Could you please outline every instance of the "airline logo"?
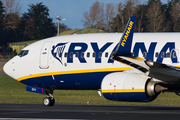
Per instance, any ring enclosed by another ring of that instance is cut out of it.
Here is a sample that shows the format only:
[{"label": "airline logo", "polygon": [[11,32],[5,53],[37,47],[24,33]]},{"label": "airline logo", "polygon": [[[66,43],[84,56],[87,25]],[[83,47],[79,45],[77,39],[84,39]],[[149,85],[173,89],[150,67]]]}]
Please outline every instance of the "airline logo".
[{"label": "airline logo", "polygon": [[55,47],[55,44],[52,48],[51,53],[63,66],[62,59],[62,55],[66,46],[67,43],[61,43],[57,44]]},{"label": "airline logo", "polygon": [[135,22],[130,21],[129,24],[128,29],[127,27],[126,32],[121,43],[121,46],[124,47],[127,39],[128,38],[134,23]]},{"label": "airline logo", "polygon": [[[66,55],[67,59],[67,63],[73,63],[74,55],[75,54],[77,54],[77,56],[76,56],[79,60],[80,63],[87,63],[86,59],[85,58],[85,54],[83,53],[87,52],[88,46],[86,43],[80,42],[78,43],[71,43],[69,46],[68,44],[69,48],[67,54],[66,52],[67,56]],[[105,43],[102,47],[99,48],[97,42],[92,42],[90,43],[93,50],[93,53],[95,53],[94,59],[95,57],[95,63],[101,63],[101,61],[102,57],[99,56],[100,52],[102,55],[108,47],[113,44],[113,42],[109,42]],[[53,46],[51,52],[51,53],[53,56],[54,57],[63,65],[62,60],[64,54],[63,53],[65,48],[67,44],[68,43],[58,43],[58,44]],[[108,60],[111,61],[107,63],[112,63],[113,61],[114,60]],[[90,56],[91,58],[92,56],[92,51]],[[110,59],[110,57],[108,58]]]},{"label": "airline logo", "polygon": [[[95,53],[94,60],[95,63],[101,63],[101,61],[102,57],[99,57],[99,53],[102,53],[102,55],[104,55],[103,53],[106,51],[108,47],[110,47],[113,43],[114,42],[109,42],[105,43],[102,47],[99,48],[97,42],[91,42],[89,46],[88,45],[87,43],[79,42],[75,43],[70,43],[67,53],[67,63],[73,63],[74,55],[74,54],[78,53],[78,56],[76,56],[79,60],[80,63],[87,63],[86,58],[84,53],[86,52],[90,52],[90,51],[87,51],[88,47],[93,47],[92,48],[93,50],[93,53]],[[139,54],[140,50],[145,59],[155,61],[154,55],[155,57],[155,51],[157,43],[158,42],[150,42],[152,43],[148,46],[145,46],[144,42],[136,42],[132,51],[134,55],[135,56],[139,56]],[[173,64],[174,63],[178,63],[178,56],[175,49],[175,42],[167,42],[158,53],[157,57],[156,62],[161,63],[162,63],[164,58],[170,58]],[[58,44],[53,46],[51,52],[54,57],[63,65],[62,61],[64,53],[63,55],[63,53],[67,43],[58,43]],[[116,47],[108,54],[110,55],[108,60],[107,63],[111,63],[115,62],[111,59],[111,54],[114,52]],[[90,58],[91,56],[92,58],[92,51],[91,54]],[[84,54],[83,56],[81,55]],[[170,54],[167,54],[168,53]]]}]

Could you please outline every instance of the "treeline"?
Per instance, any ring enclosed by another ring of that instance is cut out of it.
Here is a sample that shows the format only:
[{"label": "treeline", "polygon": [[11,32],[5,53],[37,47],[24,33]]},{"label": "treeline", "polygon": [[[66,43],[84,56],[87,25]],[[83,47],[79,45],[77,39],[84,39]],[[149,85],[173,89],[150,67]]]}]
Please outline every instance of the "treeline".
[{"label": "treeline", "polygon": [[[180,32],[180,0],[169,0],[167,4],[162,4],[160,0],[150,0],[146,3],[139,3],[138,0],[125,0],[125,3],[120,3],[116,5],[113,3],[109,3],[105,5],[97,0],[90,8],[88,12],[84,12],[82,20],[85,28],[97,28],[102,29],[108,32],[123,32],[124,29],[130,17],[131,16],[136,15],[136,23],[135,32]],[[49,10],[47,6],[43,5],[43,3],[37,3],[36,5],[32,4],[29,5],[28,12],[21,14],[21,8],[19,0],[0,0],[0,47],[5,44],[10,42],[14,42],[32,40],[36,40],[51,37],[57,35],[57,26],[52,20],[49,16]],[[60,24],[61,32],[65,30],[70,29],[66,25]]]},{"label": "treeline", "polygon": [[112,4],[114,3],[109,3],[105,5],[104,4],[97,1],[93,3],[89,10],[89,12],[84,12],[82,20],[85,28],[99,28],[104,30],[108,32],[123,32],[124,29],[131,15],[132,16],[136,16],[136,24],[135,31],[138,32],[179,32],[180,30],[180,0],[169,0],[167,4],[161,4],[163,3],[159,0],[150,0],[146,3],[139,3],[138,0],[125,0],[123,5],[123,3],[122,2],[116,5]]},{"label": "treeline", "polygon": [[[29,5],[28,12],[26,13],[21,14],[21,6],[19,1],[17,0],[4,0],[2,1],[0,0],[0,46],[5,45],[10,42],[14,42],[32,40],[37,40],[50,37],[57,35],[57,27],[55,23],[53,23],[52,18],[49,17],[49,10],[47,6],[43,5],[43,3],[37,3],[36,5],[32,4]],[[59,29],[66,30],[67,26],[63,24],[61,24]]]}]

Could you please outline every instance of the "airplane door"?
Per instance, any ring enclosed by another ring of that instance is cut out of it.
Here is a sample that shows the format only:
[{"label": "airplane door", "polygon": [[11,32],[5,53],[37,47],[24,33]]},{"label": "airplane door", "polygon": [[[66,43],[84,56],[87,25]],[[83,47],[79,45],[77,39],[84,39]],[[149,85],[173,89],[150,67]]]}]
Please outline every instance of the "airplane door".
[{"label": "airplane door", "polygon": [[52,43],[51,41],[49,42],[45,42],[42,47],[40,54],[40,63],[39,67],[42,69],[48,69],[49,67],[49,57],[50,47]]}]

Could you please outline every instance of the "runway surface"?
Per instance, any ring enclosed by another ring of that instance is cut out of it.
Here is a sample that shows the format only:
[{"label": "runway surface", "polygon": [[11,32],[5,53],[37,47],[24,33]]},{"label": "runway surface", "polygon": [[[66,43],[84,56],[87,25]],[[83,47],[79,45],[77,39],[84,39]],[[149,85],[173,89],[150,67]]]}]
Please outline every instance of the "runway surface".
[{"label": "runway surface", "polygon": [[0,62],[0,66],[4,66],[6,62]]},{"label": "runway surface", "polygon": [[56,105],[52,107],[48,107],[40,104],[0,104],[0,119],[21,119],[72,119],[80,119],[101,120],[151,120],[179,120],[180,116],[180,107],[165,107],[135,106],[112,106],[92,105]]},{"label": "runway surface", "polygon": [[7,76],[7,74],[3,72],[0,72],[0,76]]},{"label": "runway surface", "polygon": [[[7,76],[7,74],[3,72],[0,72],[0,76]],[[4,66],[6,62],[0,62],[0,66]]]}]

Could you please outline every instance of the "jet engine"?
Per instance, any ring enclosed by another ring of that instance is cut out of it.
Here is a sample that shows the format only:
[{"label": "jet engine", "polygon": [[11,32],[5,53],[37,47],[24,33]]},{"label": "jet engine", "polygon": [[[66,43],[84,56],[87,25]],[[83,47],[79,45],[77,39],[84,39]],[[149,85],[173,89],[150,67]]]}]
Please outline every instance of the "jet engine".
[{"label": "jet engine", "polygon": [[165,89],[165,88],[155,83],[152,78],[147,77],[149,76],[132,73],[126,72],[115,72],[117,73],[112,73],[105,76],[101,84],[101,91],[103,95],[106,99],[120,101],[127,101],[140,102],[153,101],[158,96],[161,91]]}]

